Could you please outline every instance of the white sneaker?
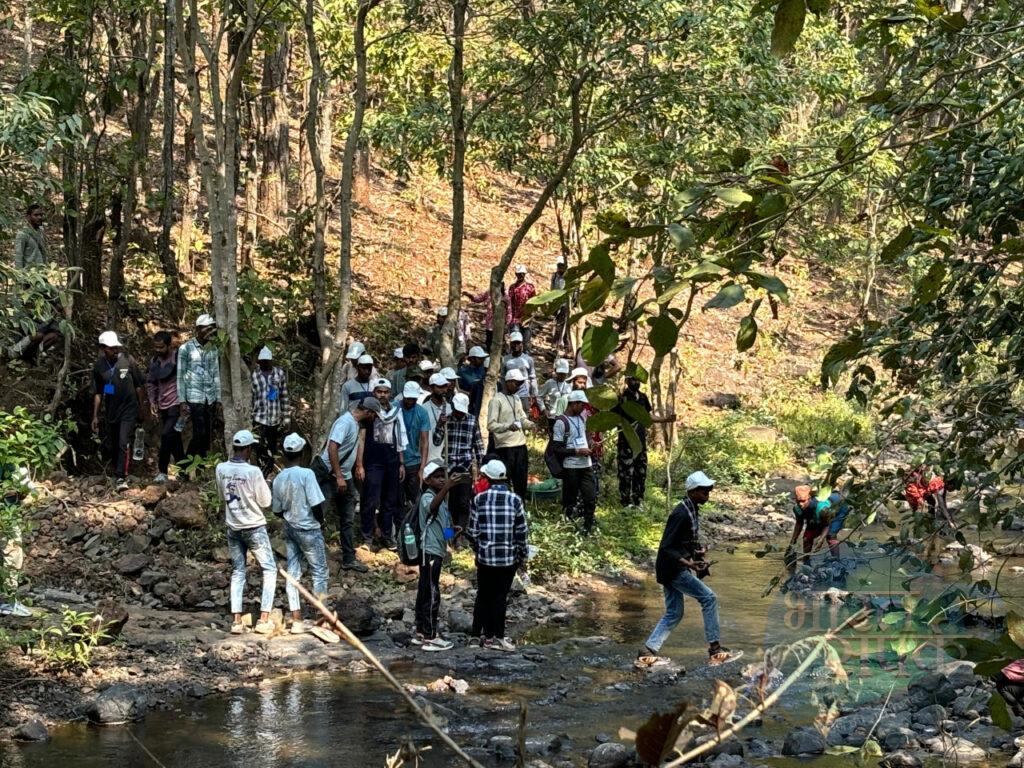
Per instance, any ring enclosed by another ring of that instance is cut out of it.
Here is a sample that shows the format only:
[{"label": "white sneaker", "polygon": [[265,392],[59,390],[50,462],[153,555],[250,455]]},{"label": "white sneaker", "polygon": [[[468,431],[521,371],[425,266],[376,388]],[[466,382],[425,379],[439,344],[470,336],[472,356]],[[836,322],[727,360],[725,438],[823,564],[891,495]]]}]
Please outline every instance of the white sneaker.
[{"label": "white sneaker", "polygon": [[493,640],[492,647],[493,647],[506,652],[512,652],[516,651],[516,647],[514,643],[507,638],[496,638]]},{"label": "white sneaker", "polygon": [[291,634],[297,635],[302,634],[308,633],[308,629],[305,624],[303,620],[298,620],[292,622],[290,630]]},{"label": "white sneaker", "polygon": [[118,491],[124,491],[129,489],[129,485],[126,479],[122,478],[117,480],[115,488]]},{"label": "white sneaker", "polygon": [[253,629],[254,632],[258,634],[270,634],[274,629],[274,625],[270,620],[266,621],[257,622]]},{"label": "white sneaker", "polygon": [[426,652],[433,652],[446,651],[452,649],[455,645],[450,641],[440,637],[423,642],[422,650]]},{"label": "white sneaker", "polygon": [[165,473],[158,473],[154,478],[153,482],[157,484],[165,484],[168,480],[168,475]]},{"label": "white sneaker", "polygon": [[23,618],[28,618],[34,615],[31,609],[17,601],[13,603],[0,603],[0,615],[8,615]]}]

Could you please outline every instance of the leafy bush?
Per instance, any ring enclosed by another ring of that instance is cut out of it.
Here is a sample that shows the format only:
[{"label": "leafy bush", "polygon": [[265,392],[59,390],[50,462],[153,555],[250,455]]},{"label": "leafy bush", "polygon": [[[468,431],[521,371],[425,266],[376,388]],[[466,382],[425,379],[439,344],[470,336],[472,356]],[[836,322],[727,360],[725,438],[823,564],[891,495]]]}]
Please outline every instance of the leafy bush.
[{"label": "leafy bush", "polygon": [[767,399],[765,409],[766,419],[775,425],[785,437],[799,449],[827,446],[835,448],[863,443],[870,438],[872,431],[871,417],[851,401],[830,392],[822,394],[777,392]]},{"label": "leafy bush", "polygon": [[102,617],[88,612],[78,612],[64,608],[60,623],[35,630],[29,639],[29,653],[40,658],[52,665],[69,668],[88,668],[91,664],[92,654],[95,648],[110,637],[104,628],[105,624]]},{"label": "leafy bush", "polygon": [[679,432],[677,454],[674,459],[674,474],[681,478],[696,470],[702,470],[720,482],[748,484],[765,478],[788,462],[789,456],[784,444],[757,434],[757,425],[750,416],[742,413],[725,413],[703,418],[695,424],[682,428]]}]

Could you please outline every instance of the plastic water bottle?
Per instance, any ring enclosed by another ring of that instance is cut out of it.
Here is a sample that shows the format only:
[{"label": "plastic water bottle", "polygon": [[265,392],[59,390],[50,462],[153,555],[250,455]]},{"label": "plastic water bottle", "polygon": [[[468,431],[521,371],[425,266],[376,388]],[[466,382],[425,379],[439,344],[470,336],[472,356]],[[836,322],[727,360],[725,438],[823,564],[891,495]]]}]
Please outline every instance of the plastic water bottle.
[{"label": "plastic water bottle", "polygon": [[407,547],[413,547],[416,543],[415,533],[410,524],[405,524],[403,531],[403,539]]},{"label": "plastic water bottle", "polygon": [[184,431],[186,424],[186,417],[184,413],[181,413],[175,423],[174,428],[175,431],[180,433]]},{"label": "plastic water bottle", "polygon": [[145,457],[145,432],[144,428],[140,426],[135,431],[133,454],[133,461],[141,462]]}]

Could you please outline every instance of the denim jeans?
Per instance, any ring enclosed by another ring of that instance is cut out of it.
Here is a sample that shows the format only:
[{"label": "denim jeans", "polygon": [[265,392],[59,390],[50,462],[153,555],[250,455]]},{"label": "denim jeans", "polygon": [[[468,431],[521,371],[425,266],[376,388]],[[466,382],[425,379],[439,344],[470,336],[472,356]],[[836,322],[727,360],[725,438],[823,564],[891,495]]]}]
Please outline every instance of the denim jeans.
[{"label": "denim jeans", "polygon": [[666,609],[664,614],[646,641],[646,647],[653,652],[659,651],[671,632],[679,623],[683,616],[683,597],[688,596],[696,600],[701,605],[706,641],[710,644],[719,641],[720,633],[716,594],[690,571],[683,569],[670,584],[663,586]]},{"label": "denim jeans", "polygon": [[251,551],[263,571],[263,579],[260,606],[261,612],[268,612],[272,609],[276,585],[277,567],[266,525],[236,531],[228,527],[227,536],[228,550],[233,569],[231,578],[230,591],[231,613],[242,613],[243,595],[246,584],[246,554]]},{"label": "denim jeans", "polygon": [[[314,595],[320,596],[327,592],[329,575],[328,570],[324,537],[321,528],[305,530],[296,529],[284,522],[284,534],[287,556],[287,572],[297,581],[302,577],[304,563],[309,566],[312,577]],[[290,611],[298,611],[300,607],[300,599],[298,589],[289,582],[285,586]]]}]

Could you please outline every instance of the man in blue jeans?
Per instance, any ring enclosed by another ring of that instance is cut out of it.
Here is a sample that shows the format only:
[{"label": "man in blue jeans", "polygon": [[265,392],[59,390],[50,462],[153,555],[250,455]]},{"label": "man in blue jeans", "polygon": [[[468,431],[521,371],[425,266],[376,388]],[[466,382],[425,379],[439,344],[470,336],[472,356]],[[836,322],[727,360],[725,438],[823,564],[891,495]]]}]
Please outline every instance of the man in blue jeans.
[{"label": "man in blue jeans", "polygon": [[684,595],[695,599],[701,607],[710,663],[714,665],[730,660],[730,652],[720,644],[717,598],[714,592],[700,580],[707,574],[707,566],[704,562],[705,551],[699,542],[699,507],[707,501],[715,483],[699,470],[686,478],[685,487],[687,496],[673,511],[669,517],[660,543],[656,560],[656,579],[664,587],[665,613],[648,638],[635,663],[638,668],[648,668],[668,664],[670,660],[657,654],[671,632],[682,620]]}]

